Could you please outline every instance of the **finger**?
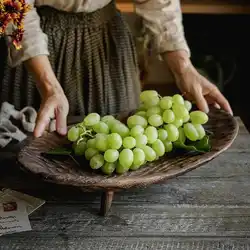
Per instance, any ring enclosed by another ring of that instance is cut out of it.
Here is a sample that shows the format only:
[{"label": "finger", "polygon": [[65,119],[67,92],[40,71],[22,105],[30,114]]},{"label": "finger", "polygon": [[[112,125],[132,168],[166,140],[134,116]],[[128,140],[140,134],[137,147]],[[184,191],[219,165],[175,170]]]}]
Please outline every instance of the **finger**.
[{"label": "finger", "polygon": [[196,102],[197,107],[202,111],[206,113],[208,113],[209,112],[209,108],[206,100],[203,95],[201,90],[200,89],[196,89],[193,94],[193,96]]},{"label": "finger", "polygon": [[184,92],[182,95],[185,100],[193,101],[193,99],[192,95],[188,94],[190,93]]},{"label": "finger", "polygon": [[218,109],[221,109],[220,105],[216,103],[214,103],[214,107]]},{"label": "finger", "polygon": [[48,125],[50,121],[49,113],[49,109],[47,108],[43,108],[45,109],[41,109],[41,110],[38,114],[38,115],[35,128],[34,131],[34,136],[36,137],[38,137],[42,136],[43,132],[47,129],[46,128]]},{"label": "finger", "polygon": [[210,105],[211,105],[218,109],[220,109],[220,108],[219,104],[214,101],[210,96],[206,95],[205,98],[209,106]]},{"label": "finger", "polygon": [[227,112],[231,114],[232,116],[233,114],[233,113],[229,103],[219,90],[216,87],[210,94],[210,95],[219,106]]},{"label": "finger", "polygon": [[67,131],[67,113],[63,108],[59,107],[58,107],[56,111],[56,131],[61,135],[66,135]]}]

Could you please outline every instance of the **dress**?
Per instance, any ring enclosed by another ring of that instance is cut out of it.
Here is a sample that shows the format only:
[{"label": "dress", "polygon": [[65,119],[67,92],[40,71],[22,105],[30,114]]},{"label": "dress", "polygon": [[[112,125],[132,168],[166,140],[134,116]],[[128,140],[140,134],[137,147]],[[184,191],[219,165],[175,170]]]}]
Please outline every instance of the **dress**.
[{"label": "dress", "polygon": [[[18,110],[28,105],[38,109],[40,104],[40,97],[32,77],[26,70],[23,62],[32,57],[43,54],[48,55],[51,64],[54,72],[61,85],[70,104],[69,115],[85,115],[91,112],[97,112],[102,115],[111,114],[132,110],[138,107],[139,103],[140,83],[136,49],[133,37],[126,22],[116,7],[114,1],[106,0],[77,0],[73,1],[65,0],[39,0],[34,2],[34,9],[27,15],[25,23],[25,31],[22,51],[16,51],[9,46],[8,61],[3,72],[3,79],[0,86],[1,102],[7,101],[13,104]],[[178,10],[170,9],[177,5],[170,6],[169,19],[174,15],[179,18],[173,20],[167,31],[168,23],[164,26],[158,22],[151,21],[152,17],[147,6],[153,0],[145,1],[137,0],[137,13],[143,16],[146,21],[145,27],[150,31],[151,41],[161,54],[165,50],[188,49],[183,33],[182,27],[179,27],[181,23]],[[168,34],[169,43],[162,43]],[[155,4],[165,2],[162,0],[155,0]],[[155,15],[159,10],[162,14],[162,9],[155,9]],[[165,28],[165,33],[160,31]],[[178,27],[174,31],[173,27]]]}]

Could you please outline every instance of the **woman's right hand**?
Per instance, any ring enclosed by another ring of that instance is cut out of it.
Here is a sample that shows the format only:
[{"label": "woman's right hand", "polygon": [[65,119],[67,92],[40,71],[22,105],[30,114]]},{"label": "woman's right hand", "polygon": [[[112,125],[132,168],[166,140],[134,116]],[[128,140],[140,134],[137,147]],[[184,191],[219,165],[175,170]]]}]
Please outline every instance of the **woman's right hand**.
[{"label": "woman's right hand", "polygon": [[36,82],[36,85],[41,97],[41,103],[34,131],[34,137],[40,137],[43,133],[50,125],[51,120],[56,120],[56,131],[61,135],[66,135],[67,131],[67,117],[69,110],[69,106],[68,101],[61,86],[56,77],[52,69],[51,65],[47,56],[45,55],[40,55],[30,59],[25,62],[27,68],[32,74]]},{"label": "woman's right hand", "polygon": [[61,135],[66,135],[67,131],[67,117],[69,109],[69,106],[68,101],[61,87],[59,89],[57,88],[42,95],[42,100],[38,114],[36,125],[34,131],[34,136],[39,138],[50,124],[51,120],[55,120],[56,122],[56,132]]}]

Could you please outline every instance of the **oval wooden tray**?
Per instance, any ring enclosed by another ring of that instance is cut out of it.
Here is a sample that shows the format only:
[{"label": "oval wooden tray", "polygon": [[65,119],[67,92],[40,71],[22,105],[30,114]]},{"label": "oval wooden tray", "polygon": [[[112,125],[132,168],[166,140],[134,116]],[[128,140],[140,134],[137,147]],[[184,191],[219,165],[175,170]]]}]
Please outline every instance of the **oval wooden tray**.
[{"label": "oval wooden tray", "polygon": [[[75,186],[82,188],[89,191],[104,190],[103,204],[102,209],[108,210],[112,202],[113,192],[122,189],[127,189],[133,187],[142,187],[184,174],[185,172],[190,171],[213,159],[228,148],[235,139],[238,132],[238,125],[235,118],[220,110],[212,109],[209,114],[209,121],[205,127],[214,134],[211,136],[212,148],[211,152],[197,155],[189,154],[176,155],[170,154],[155,162],[147,164],[139,170],[127,173],[123,175],[104,176],[100,173],[95,173],[91,171],[89,166],[85,165],[79,167],[73,159],[69,158],[63,160],[51,160],[42,156],[41,153],[45,152],[52,148],[62,146],[66,143],[66,139],[59,136],[55,133],[47,133],[40,138],[31,140],[20,152],[18,156],[18,160],[26,170],[41,176],[47,181],[59,184]],[[107,211],[103,211],[105,214]]]}]

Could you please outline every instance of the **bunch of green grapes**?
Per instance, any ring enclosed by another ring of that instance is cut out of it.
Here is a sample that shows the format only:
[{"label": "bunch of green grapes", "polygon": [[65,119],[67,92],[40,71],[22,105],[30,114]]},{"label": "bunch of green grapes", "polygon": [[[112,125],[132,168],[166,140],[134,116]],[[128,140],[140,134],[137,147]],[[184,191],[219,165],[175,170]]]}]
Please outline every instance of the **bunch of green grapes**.
[{"label": "bunch of green grapes", "polygon": [[156,91],[152,90],[148,90],[141,93],[140,97],[141,105],[134,115],[127,118],[126,125],[111,115],[107,115],[103,117],[96,113],[91,113],[84,118],[83,122],[71,127],[68,132],[68,140],[72,142],[75,155],[80,156],[84,156],[89,162],[91,169],[99,169],[105,174],[109,175],[114,172],[122,174],[130,170],[136,170],[143,166],[147,162],[152,162],[172,151],[174,147],[174,142],[178,141],[184,143],[188,140],[193,141],[201,140],[206,134],[205,130],[203,126],[208,120],[208,116],[204,113],[200,111],[191,111],[192,107],[191,102],[184,100],[182,96],[178,94],[171,96],[160,97]]}]

